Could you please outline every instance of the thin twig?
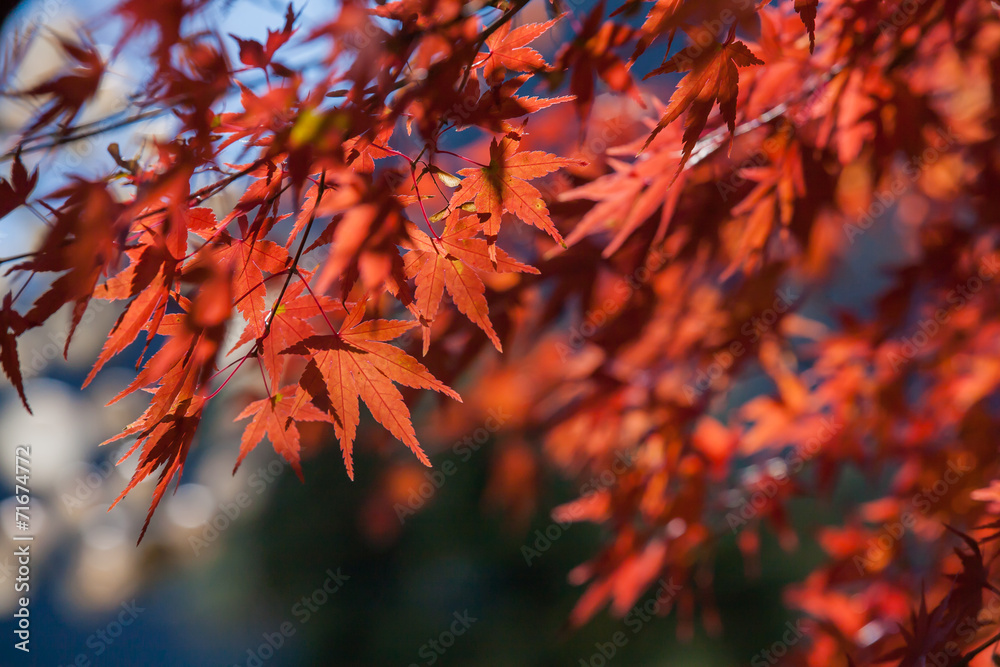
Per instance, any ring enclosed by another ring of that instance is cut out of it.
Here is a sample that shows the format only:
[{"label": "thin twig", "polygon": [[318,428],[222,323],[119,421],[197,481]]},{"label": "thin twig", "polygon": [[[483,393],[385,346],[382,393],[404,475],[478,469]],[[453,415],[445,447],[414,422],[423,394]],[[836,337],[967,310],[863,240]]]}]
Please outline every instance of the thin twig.
[{"label": "thin twig", "polygon": [[258,342],[258,348],[269,333],[278,308],[291,280],[292,276],[298,273],[297,268],[299,260],[302,254],[311,229],[317,215],[317,213],[325,188],[325,170],[321,175],[318,186],[316,203],[311,214],[294,258],[287,270],[288,275],[273,305],[263,333]]},{"label": "thin twig", "polygon": [[318,309],[334,335],[339,337],[340,334],[330,321],[318,298],[312,290],[307,278],[297,271],[297,267],[292,270],[299,277],[316,304]]},{"label": "thin twig", "polygon": [[[732,136],[740,136],[754,130],[787,113],[792,105],[806,98],[828,82],[844,68],[845,63],[839,63],[815,79],[813,83],[802,88],[797,94],[764,112],[760,115],[736,126]],[[694,166],[708,157],[724,144],[729,131],[727,125],[722,125],[704,136],[697,141],[685,166],[686,169]],[[677,151],[677,157],[681,156],[683,152]]]},{"label": "thin twig", "polygon": [[[14,158],[19,152],[23,154],[35,152],[68,144],[122,128],[134,123],[168,113],[170,108],[163,108],[146,111],[114,123],[77,134],[63,136],[48,142],[25,146],[19,146],[19,148],[0,156],[0,163]],[[28,139],[29,143],[34,139]]]},{"label": "thin twig", "polygon": [[974,657],[986,649],[1000,641],[1000,633],[997,633],[981,645],[966,654],[960,662],[956,663],[955,667],[963,667],[969,665]]},{"label": "thin twig", "polygon": [[286,270],[288,275],[272,307],[263,333],[257,340],[254,346],[239,362],[237,366],[217,390],[205,399],[207,401],[216,396],[235,374],[247,359],[251,357],[258,357],[258,352],[262,350],[262,344],[270,332],[276,314],[293,275],[299,275],[297,271],[297,265],[301,256],[312,225],[316,217],[316,212],[325,188],[325,171],[320,180],[316,205],[305,230],[295,256],[290,266]]}]

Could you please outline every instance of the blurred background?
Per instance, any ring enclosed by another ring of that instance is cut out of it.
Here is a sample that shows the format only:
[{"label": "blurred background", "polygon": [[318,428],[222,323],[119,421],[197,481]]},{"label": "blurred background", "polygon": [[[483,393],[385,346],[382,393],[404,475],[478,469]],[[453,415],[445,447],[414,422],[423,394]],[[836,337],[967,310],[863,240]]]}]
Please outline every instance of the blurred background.
[{"label": "blurred background", "polygon": [[[760,652],[783,637],[792,618],[782,605],[781,588],[804,577],[822,559],[814,543],[805,539],[793,554],[786,553],[765,533],[759,574],[748,578],[735,543],[724,544],[714,567],[722,631],[709,638],[699,623],[692,636],[679,639],[675,616],[637,612],[619,620],[604,613],[579,630],[569,630],[566,620],[582,589],[569,584],[569,572],[596,551],[602,535],[594,525],[553,523],[552,508],[579,496],[579,484],[542,467],[533,454],[536,442],[517,450],[496,451],[482,423],[464,430],[435,424],[437,403],[423,399],[414,408],[414,424],[435,468],[425,469],[375,429],[361,430],[356,482],[349,482],[332,432],[305,432],[304,484],[265,443],[233,474],[242,428],[228,402],[210,408],[179,488],[162,503],[142,544],[135,546],[152,487],[143,483],[112,511],[106,511],[130,478],[135,458],[114,466],[133,442],[97,447],[142,411],[142,398],[134,395],[109,407],[103,406],[134,377],[126,357],[107,367],[87,389],[79,389],[119,311],[105,302],[93,303],[76,335],[67,361],[61,357],[67,329],[50,324],[23,337],[19,352],[34,415],[26,413],[9,384],[0,393],[0,528],[7,544],[0,554],[0,613],[3,619],[2,665],[491,665],[704,665],[775,664]],[[48,77],[63,64],[53,36],[86,32],[109,53],[121,26],[111,17],[107,0],[42,0],[19,4],[3,26],[3,40],[16,39],[28,25],[40,32],[12,80],[25,88]],[[31,654],[13,651],[14,576],[14,447],[31,445],[31,518],[34,536],[31,581]],[[109,162],[107,144],[121,141],[123,156],[143,149],[151,137],[172,131],[170,116],[159,116],[111,133],[26,157],[29,167],[43,165],[41,190],[49,190],[66,173]],[[219,2],[219,32],[257,37],[282,23],[282,4],[240,1],[238,13]],[[119,57],[98,103],[87,107],[80,123],[122,114],[144,72],[121,70],[131,61]],[[36,242],[42,224],[23,208],[6,219],[0,233],[3,257],[27,251]],[[7,152],[36,110],[22,100],[0,97],[0,151]],[[804,528],[837,521],[839,507],[792,503],[794,524]],[[305,5],[303,22],[322,7]],[[68,328],[69,315],[50,320]]]},{"label": "blurred background", "polygon": [[[79,392],[85,368],[53,363],[46,374],[28,385],[35,416],[27,416],[13,392],[4,392],[0,446],[9,454],[16,444],[32,444],[32,518],[35,537],[31,576],[32,650],[30,662],[12,650],[13,542],[0,555],[0,603],[4,607],[5,664],[70,665],[601,665],[600,648],[621,631],[629,640],[612,659],[622,665],[743,665],[784,633],[788,612],[781,606],[781,587],[804,577],[820,558],[808,541],[792,556],[764,537],[761,576],[749,581],[734,543],[723,549],[717,562],[716,601],[722,615],[723,635],[709,639],[699,626],[692,640],[678,641],[675,618],[638,613],[621,620],[605,614],[575,632],[564,626],[581,589],[567,584],[567,574],[598,547],[599,531],[587,523],[561,528],[548,517],[552,508],[577,496],[571,485],[551,478],[524,526],[514,527],[484,501],[494,455],[489,442],[461,463],[447,444],[423,439],[426,448],[446,451],[432,458],[438,471],[450,460],[457,469],[422,503],[412,500],[425,482],[434,485],[422,467],[359,454],[356,483],[347,479],[333,438],[304,463],[304,485],[267,446],[255,451],[234,477],[231,473],[239,436],[222,414],[208,422],[178,491],[165,500],[141,546],[134,545],[148,503],[149,487],[138,489],[110,513],[106,508],[128,480],[129,462],[112,469],[116,452],[99,451],[95,444],[114,431],[116,410],[101,408],[102,387]],[[429,642],[447,646],[456,613],[471,622],[442,655]],[[10,498],[3,502],[2,528],[9,541],[13,521]],[[269,659],[252,662],[272,653],[264,648],[283,627],[288,635]],[[2,461],[3,480],[13,480],[12,454]],[[418,432],[428,415],[415,411]]]}]

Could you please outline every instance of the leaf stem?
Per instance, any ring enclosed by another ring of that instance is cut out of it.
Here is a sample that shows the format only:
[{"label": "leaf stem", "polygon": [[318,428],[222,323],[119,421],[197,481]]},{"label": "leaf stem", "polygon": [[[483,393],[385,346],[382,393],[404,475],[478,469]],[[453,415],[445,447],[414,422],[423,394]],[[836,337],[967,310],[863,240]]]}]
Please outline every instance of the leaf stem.
[{"label": "leaf stem", "polygon": [[441,149],[437,149],[435,152],[443,154],[451,155],[459,158],[471,164],[473,164],[481,168],[487,168],[488,165],[477,162],[459,154],[451,151]]},{"label": "leaf stem", "polygon": [[428,229],[437,241],[441,242],[442,240],[431,224],[421,197],[415,173],[415,169],[411,167],[411,177],[420,209]]},{"label": "leaf stem", "polygon": [[[418,202],[420,208],[427,227],[432,236],[440,242],[442,239],[434,229],[430,221],[420,196],[418,183],[416,176],[416,161],[411,161],[408,156],[387,146],[383,146],[373,143],[371,144],[393,155],[406,159],[410,168],[411,178]],[[428,148],[425,146],[420,155]]]},{"label": "leaf stem", "polygon": [[252,293],[258,288],[274,278],[283,275],[289,271],[289,269],[285,268],[263,279],[234,301],[233,305],[236,306]]},{"label": "leaf stem", "polygon": [[311,288],[307,279],[298,272],[297,268],[293,268],[293,270],[299,277],[312,297],[316,304],[318,309],[334,335],[339,337],[339,333],[335,327],[333,326],[319,300]]},{"label": "leaf stem", "polygon": [[247,353],[239,362],[236,367],[219,387],[210,395],[204,399],[206,403],[220,393],[221,391],[245,362],[252,354]]},{"label": "leaf stem", "polygon": [[262,335],[258,340],[258,348],[263,340],[269,333],[278,308],[291,280],[292,275],[298,275],[297,267],[304,248],[313,224],[315,220],[320,203],[325,190],[325,170],[322,171],[320,181],[318,185],[316,203],[311,214],[295,255],[291,263],[287,269],[288,275],[273,305]]},{"label": "leaf stem", "polygon": [[261,375],[268,398],[272,398],[272,393],[269,387],[264,370],[260,355],[254,355],[261,373]]}]

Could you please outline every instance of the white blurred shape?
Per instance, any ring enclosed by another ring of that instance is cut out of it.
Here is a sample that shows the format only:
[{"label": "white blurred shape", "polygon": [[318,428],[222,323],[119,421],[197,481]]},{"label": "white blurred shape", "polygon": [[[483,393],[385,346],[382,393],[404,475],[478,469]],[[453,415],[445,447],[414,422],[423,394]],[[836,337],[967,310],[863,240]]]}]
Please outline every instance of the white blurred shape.
[{"label": "white blurred shape", "polygon": [[[66,466],[88,458],[95,418],[83,404],[80,392],[59,381],[41,378],[26,383],[26,392],[34,414],[29,414],[17,399],[7,400],[0,410],[0,450],[5,454],[0,459],[0,473],[4,482],[12,484],[15,474],[15,446],[30,445],[28,466],[30,473],[29,487],[33,493],[55,490]],[[13,392],[7,392],[8,397],[13,399]]]},{"label": "white blurred shape", "polygon": [[685,533],[687,528],[686,521],[680,517],[676,517],[666,524],[666,532],[668,537],[672,539],[679,537]]},{"label": "white blurred shape", "polygon": [[880,621],[875,620],[870,622],[858,630],[856,638],[857,643],[863,647],[869,646],[881,638],[885,633],[885,629],[883,625]]},{"label": "white blurred shape", "polygon": [[787,474],[788,467],[785,461],[782,458],[776,457],[767,461],[766,468],[767,472],[771,477],[780,478]]},{"label": "white blurred shape", "polygon": [[204,485],[193,483],[180,485],[175,494],[168,499],[166,510],[167,515],[172,522],[183,528],[194,528],[205,524],[211,517],[214,511],[214,497],[210,489]]},{"label": "white blurred shape", "polygon": [[119,523],[103,522],[89,528],[83,535],[83,539],[87,547],[103,551],[115,549],[126,544],[126,528]]}]

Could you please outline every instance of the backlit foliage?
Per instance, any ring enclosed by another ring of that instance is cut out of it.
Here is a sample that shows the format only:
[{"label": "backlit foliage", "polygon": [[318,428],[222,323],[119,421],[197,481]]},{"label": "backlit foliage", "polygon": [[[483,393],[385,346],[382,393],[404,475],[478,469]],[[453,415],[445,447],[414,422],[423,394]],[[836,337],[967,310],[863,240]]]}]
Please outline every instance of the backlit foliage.
[{"label": "backlit foliage", "polygon": [[[584,590],[570,622],[580,625],[606,606],[623,615],[663,576],[683,583],[676,605],[684,634],[698,616],[710,632],[719,625],[711,597],[713,553],[734,536],[752,574],[766,532],[787,549],[815,538],[829,557],[825,565],[785,592],[787,605],[804,612],[811,639],[792,648],[788,664],[989,664],[1000,605],[989,575],[995,535],[981,529],[1000,508],[1000,299],[998,104],[1000,100],[1000,26],[996,7],[982,0],[668,0],[578,4],[441,0],[345,1],[323,22],[305,25],[295,5],[267,34],[222,36],[203,29],[206,0],[122,1],[117,11],[126,29],[114,54],[103,54],[86,39],[62,42],[69,68],[37,86],[5,92],[39,103],[0,182],[0,217],[25,207],[46,220],[45,234],[32,254],[3,258],[12,286],[0,306],[0,361],[27,409],[17,338],[59,313],[74,329],[94,300],[116,301],[121,312],[87,380],[126,349],[139,358],[134,379],[115,400],[142,389],[151,395],[148,409],[114,439],[133,438],[139,464],[123,495],[148,476],[157,478],[149,517],[171,482],[179,479],[209,402],[232,400],[246,425],[236,463],[265,439],[308,479],[301,452],[303,422],[328,423],[352,478],[363,404],[382,428],[429,465],[407,405],[430,390],[442,395],[431,410],[447,431],[474,430],[494,408],[512,416],[499,427],[492,501],[515,509],[536,492],[540,460],[585,479],[614,470],[613,478],[555,513],[607,527],[605,548],[569,575]],[[179,129],[133,157],[110,144],[108,167],[41,192],[32,159],[95,129],[77,119],[124,52],[148,55],[149,74],[131,114],[173,113]],[[875,492],[849,501],[842,523],[799,536],[788,511],[799,498],[826,502],[853,477]],[[219,390],[239,370],[259,377],[254,398]],[[296,53],[322,54],[305,65]]]}]

